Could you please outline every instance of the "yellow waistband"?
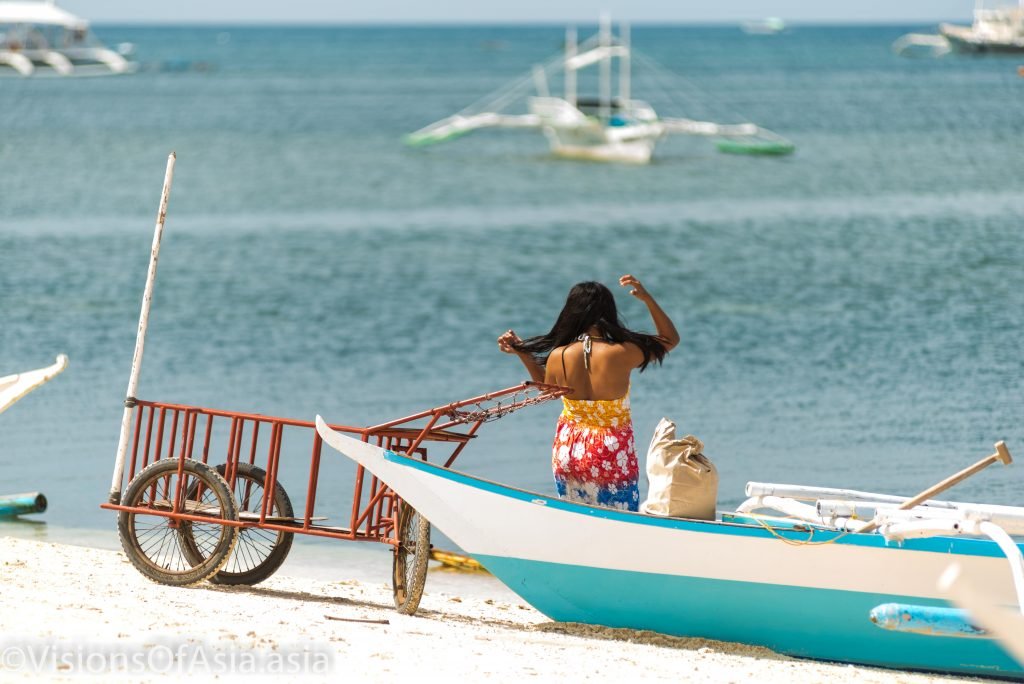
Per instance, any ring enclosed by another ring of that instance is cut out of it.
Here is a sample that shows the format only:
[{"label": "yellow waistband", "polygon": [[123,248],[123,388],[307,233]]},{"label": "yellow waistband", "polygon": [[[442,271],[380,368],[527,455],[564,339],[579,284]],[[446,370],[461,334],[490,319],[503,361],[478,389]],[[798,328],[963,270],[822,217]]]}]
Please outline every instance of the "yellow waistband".
[{"label": "yellow waistband", "polygon": [[623,424],[631,419],[629,399],[628,395],[612,400],[574,400],[563,397],[563,410],[561,416],[587,427],[615,427]]}]

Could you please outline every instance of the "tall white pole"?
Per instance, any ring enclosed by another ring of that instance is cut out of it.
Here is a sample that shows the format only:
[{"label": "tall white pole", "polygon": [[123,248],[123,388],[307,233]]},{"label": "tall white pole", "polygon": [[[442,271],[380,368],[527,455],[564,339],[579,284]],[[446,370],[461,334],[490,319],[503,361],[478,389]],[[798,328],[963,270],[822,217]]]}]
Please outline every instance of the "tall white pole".
[{"label": "tall white pole", "polygon": [[136,394],[143,356],[145,338],[157,269],[160,248],[173,176],[176,154],[172,151],[168,159],[154,234],[146,283],[143,297],[135,348],[122,421],[114,470],[109,498],[110,503],[119,504],[121,497],[121,486],[133,410],[136,404]]},{"label": "tall white pole", "polygon": [[570,67],[569,62],[576,54],[577,50],[577,36],[575,27],[568,27],[566,33],[564,65],[565,89],[565,98],[573,107],[577,107],[577,101],[576,70]]},{"label": "tall white pole", "polygon": [[630,89],[631,67],[630,52],[631,48],[630,41],[630,29],[628,23],[622,23],[620,26],[620,40],[623,50],[619,63],[619,73],[620,79],[619,92],[620,106],[627,107],[631,96]]}]

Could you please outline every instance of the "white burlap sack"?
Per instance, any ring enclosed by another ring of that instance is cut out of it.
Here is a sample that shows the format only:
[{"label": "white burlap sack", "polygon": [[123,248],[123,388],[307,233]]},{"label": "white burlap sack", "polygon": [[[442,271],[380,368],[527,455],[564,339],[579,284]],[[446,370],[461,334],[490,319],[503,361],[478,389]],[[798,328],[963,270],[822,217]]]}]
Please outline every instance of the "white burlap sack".
[{"label": "white burlap sack", "polygon": [[664,417],[657,426],[648,451],[646,469],[650,485],[648,497],[641,507],[642,512],[653,515],[708,520],[715,519],[718,484],[718,474],[714,465],[702,454],[703,443],[691,434],[676,440],[676,424]]}]

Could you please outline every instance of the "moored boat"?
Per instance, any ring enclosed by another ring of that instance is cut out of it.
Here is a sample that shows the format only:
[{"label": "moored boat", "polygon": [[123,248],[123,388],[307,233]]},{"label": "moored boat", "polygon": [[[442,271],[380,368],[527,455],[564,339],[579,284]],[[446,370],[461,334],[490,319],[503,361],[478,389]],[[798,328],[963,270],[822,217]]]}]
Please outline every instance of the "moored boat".
[{"label": "moored boat", "polygon": [[1024,0],[1020,0],[1019,4],[985,7],[982,2],[978,2],[971,27],[945,23],[939,25],[939,32],[950,44],[953,49],[962,52],[1002,52],[1015,53],[1024,52]]},{"label": "moored boat", "polygon": [[973,15],[973,20],[970,26],[947,23],[940,23],[937,34],[908,33],[896,40],[891,48],[898,54],[910,56],[921,53],[940,56],[953,51],[964,53],[1024,53],[1024,0],[1012,5],[985,6],[982,1],[978,0]]},{"label": "moored boat", "polygon": [[136,70],[136,65],[119,52],[110,49],[101,43],[90,30],[88,22],[56,6],[53,0],[19,0],[7,2],[0,1],[0,73],[7,72],[23,76],[44,75],[72,76],[125,74]]},{"label": "moored boat", "polygon": [[743,21],[740,26],[743,32],[749,35],[776,35],[786,30],[786,24],[784,20],[778,17],[768,17],[763,19]]},{"label": "moored boat", "polygon": [[[597,35],[578,43],[575,29],[568,29],[564,53],[534,67],[530,73],[457,113],[428,125],[406,136],[406,144],[419,147],[455,139],[476,130],[498,128],[542,131],[556,157],[593,161],[644,164],[650,161],[656,145],[665,136],[677,134],[710,138],[716,141],[719,151],[736,154],[787,155],[796,149],[792,142],[769,130],[749,122],[729,124],[660,116],[648,102],[633,98],[633,63],[640,61],[657,74],[659,82],[671,83],[672,75],[654,62],[635,53],[631,44],[628,27],[622,26],[618,35],[613,34],[610,19],[604,15]],[[596,97],[580,96],[578,85],[581,72],[597,67],[598,92]],[[552,85],[561,85],[558,93]]]},{"label": "moored boat", "polygon": [[[760,645],[793,656],[896,668],[1024,679],[1024,668],[997,641],[985,636],[965,638],[878,629],[869,618],[872,609],[890,603],[948,608],[949,602],[934,581],[954,559],[974,581],[987,587],[1001,604],[1019,604],[1021,591],[1007,567],[1007,551],[993,540],[956,537],[951,525],[948,535],[917,538],[921,522],[892,520],[881,532],[864,533],[783,517],[739,513],[713,521],[664,518],[579,504],[498,484],[426,463],[339,434],[317,417],[317,430],[327,443],[373,472],[521,597],[552,619],[654,631]],[[999,506],[999,522],[1011,525],[1009,533],[1024,534],[1024,509]],[[1011,543],[1018,564],[1024,545]],[[974,508],[963,508],[964,515],[979,517]]]}]

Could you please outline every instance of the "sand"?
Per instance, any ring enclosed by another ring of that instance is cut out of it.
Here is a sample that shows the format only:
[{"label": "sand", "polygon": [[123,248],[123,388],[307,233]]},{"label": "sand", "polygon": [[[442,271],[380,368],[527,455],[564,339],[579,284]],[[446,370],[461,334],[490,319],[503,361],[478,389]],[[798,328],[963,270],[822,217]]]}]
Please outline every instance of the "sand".
[{"label": "sand", "polygon": [[393,612],[390,586],[350,580],[325,581],[278,574],[256,587],[221,587],[206,583],[186,588],[160,586],[141,576],[120,552],[5,537],[0,542],[0,682],[42,681],[166,682],[177,681],[251,681],[259,672],[285,675],[285,681],[371,682],[396,680],[427,681],[574,681],[732,682],[927,683],[983,680],[933,676],[792,659],[759,648],[700,639],[685,639],[645,632],[552,622],[508,593],[498,598],[431,592],[430,577],[419,614],[409,617]]}]

